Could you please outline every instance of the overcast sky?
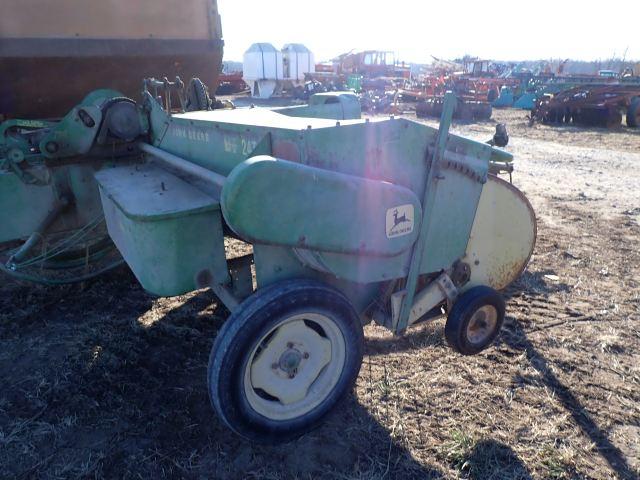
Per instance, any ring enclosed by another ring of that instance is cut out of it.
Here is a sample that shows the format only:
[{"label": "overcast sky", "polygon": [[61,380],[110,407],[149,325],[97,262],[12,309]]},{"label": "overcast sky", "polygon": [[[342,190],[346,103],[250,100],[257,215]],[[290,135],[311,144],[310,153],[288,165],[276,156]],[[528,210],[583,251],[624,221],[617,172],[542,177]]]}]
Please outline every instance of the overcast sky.
[{"label": "overcast sky", "polygon": [[286,43],[303,43],[314,52],[318,61],[327,60],[352,49],[380,49],[396,51],[402,61],[424,63],[431,62],[431,55],[444,58],[453,58],[468,54],[490,59],[504,60],[566,58],[585,60],[609,59],[614,55],[629,59],[640,60],[640,0],[609,0],[605,1],[547,0],[526,1],[470,0],[427,1],[411,0],[381,1],[317,0],[218,0],[225,42],[225,60],[242,60],[243,52],[254,42],[268,42],[279,48]]}]

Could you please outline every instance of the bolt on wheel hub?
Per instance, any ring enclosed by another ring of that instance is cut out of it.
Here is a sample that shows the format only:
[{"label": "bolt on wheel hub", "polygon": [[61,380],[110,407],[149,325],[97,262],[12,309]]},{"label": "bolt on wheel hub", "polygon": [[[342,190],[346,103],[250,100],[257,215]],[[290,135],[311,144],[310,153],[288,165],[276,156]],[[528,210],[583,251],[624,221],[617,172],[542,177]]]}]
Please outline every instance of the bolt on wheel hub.
[{"label": "bolt on wheel hub", "polygon": [[278,367],[285,372],[291,377],[295,376],[297,372],[301,362],[303,358],[303,354],[296,349],[289,349],[281,355],[278,363]]}]

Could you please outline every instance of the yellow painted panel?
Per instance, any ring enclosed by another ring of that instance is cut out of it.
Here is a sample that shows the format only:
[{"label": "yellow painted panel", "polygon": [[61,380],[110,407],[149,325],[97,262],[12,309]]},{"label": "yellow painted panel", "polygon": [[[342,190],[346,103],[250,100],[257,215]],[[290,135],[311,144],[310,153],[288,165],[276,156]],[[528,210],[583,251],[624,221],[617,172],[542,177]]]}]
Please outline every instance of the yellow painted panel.
[{"label": "yellow painted panel", "polygon": [[463,291],[478,285],[486,285],[500,291],[518,278],[526,266],[532,254],[537,234],[535,214],[524,194],[507,182],[491,175],[483,188],[467,248],[464,260],[471,268],[471,278],[469,283],[464,286]]}]

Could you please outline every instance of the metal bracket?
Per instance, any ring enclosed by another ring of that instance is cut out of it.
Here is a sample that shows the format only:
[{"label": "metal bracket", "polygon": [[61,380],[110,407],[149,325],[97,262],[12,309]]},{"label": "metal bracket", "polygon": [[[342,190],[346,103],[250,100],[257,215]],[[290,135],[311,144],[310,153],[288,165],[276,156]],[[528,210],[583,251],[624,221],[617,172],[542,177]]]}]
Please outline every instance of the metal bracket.
[{"label": "metal bracket", "polygon": [[449,136],[449,129],[451,125],[453,115],[457,102],[456,96],[451,92],[447,92],[444,99],[443,111],[436,141],[436,145],[432,160],[425,181],[425,190],[422,204],[423,208],[423,216],[419,234],[412,251],[409,273],[406,282],[406,293],[401,299],[397,322],[393,323],[395,333],[399,335],[405,331],[409,324],[409,320],[415,297],[418,278],[426,245],[425,244],[431,230],[432,211],[439,183],[437,178],[440,167],[439,163],[443,161]]},{"label": "metal bracket", "polygon": [[448,301],[453,302],[457,298],[458,294],[458,290],[449,276],[445,272],[436,279],[435,283],[441,290],[445,296]]},{"label": "metal bracket", "polygon": [[251,267],[253,264],[253,254],[249,254],[231,259],[230,258],[227,262],[231,279],[232,291],[235,298],[243,300],[250,296],[253,292],[253,281]]},{"label": "metal bracket", "polygon": [[[458,290],[447,273],[442,273],[430,284],[415,295],[415,299],[409,314],[408,325],[412,325],[433,309],[444,302],[453,303],[459,294]],[[390,299],[391,303],[392,321],[395,326],[398,322],[402,303],[406,295],[406,290],[402,290],[393,294]]]},{"label": "metal bracket", "polygon": [[239,306],[240,302],[234,295],[231,290],[227,287],[223,285],[212,282],[210,285],[210,287],[216,295],[223,303],[228,310],[232,313]]}]

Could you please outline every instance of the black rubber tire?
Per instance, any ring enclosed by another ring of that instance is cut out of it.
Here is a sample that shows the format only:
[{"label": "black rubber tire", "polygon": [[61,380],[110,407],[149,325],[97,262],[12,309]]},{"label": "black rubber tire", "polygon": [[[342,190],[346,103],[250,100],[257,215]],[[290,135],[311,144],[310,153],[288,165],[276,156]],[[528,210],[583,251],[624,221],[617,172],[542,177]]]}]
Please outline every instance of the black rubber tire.
[{"label": "black rubber tire", "polygon": [[211,110],[211,99],[209,95],[208,89],[200,79],[195,77],[190,80],[187,90],[186,107],[186,111],[192,111]]},{"label": "black rubber tire", "polygon": [[419,118],[425,118],[432,115],[432,109],[429,103],[425,101],[421,101],[416,104],[415,110],[416,112],[416,116]]},{"label": "black rubber tire", "polygon": [[[257,443],[272,444],[290,441],[319,426],[323,419],[353,387],[362,363],[364,338],[361,322],[349,300],[339,291],[318,281],[301,279],[283,281],[259,290],[241,304],[225,323],[218,334],[211,351],[208,367],[209,396],[214,409],[227,426],[242,437]],[[345,365],[334,388],[317,407],[300,417],[283,421],[276,421],[259,414],[250,406],[243,388],[243,379],[246,363],[257,342],[282,319],[305,310],[320,311],[329,316],[340,329],[346,344]]]},{"label": "black rubber tire", "polygon": [[631,101],[626,113],[626,122],[627,126],[631,128],[635,128],[640,127],[640,97],[634,97]]},{"label": "black rubber tire", "polygon": [[[457,299],[448,315],[445,325],[445,337],[449,345],[458,352],[464,355],[473,355],[480,352],[492,344],[498,335],[504,321],[505,311],[505,303],[503,297],[495,290],[487,286],[478,286],[472,288],[464,293]],[[467,336],[467,329],[470,321],[474,313],[484,305],[490,305],[494,306],[497,312],[497,322],[493,333],[481,344],[474,344],[470,342]]]}]

